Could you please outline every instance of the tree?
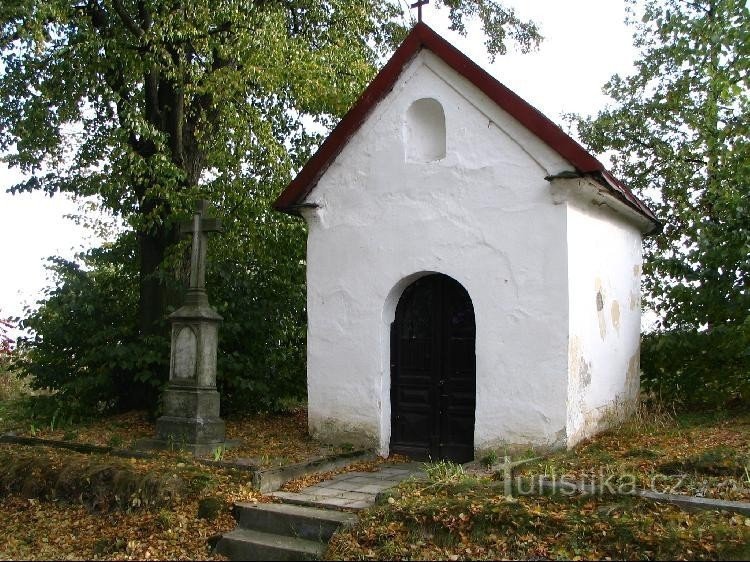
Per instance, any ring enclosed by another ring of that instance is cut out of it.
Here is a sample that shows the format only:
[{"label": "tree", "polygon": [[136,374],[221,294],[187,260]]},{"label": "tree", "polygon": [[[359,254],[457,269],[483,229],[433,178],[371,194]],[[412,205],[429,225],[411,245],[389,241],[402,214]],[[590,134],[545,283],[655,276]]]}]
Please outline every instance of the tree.
[{"label": "tree", "polygon": [[[212,242],[212,301],[229,320],[223,328],[225,368],[236,371],[253,354],[252,367],[267,370],[266,378],[283,369],[281,359],[270,365],[258,360],[267,352],[257,344],[270,341],[280,350],[285,342],[301,347],[304,313],[303,226],[270,212],[269,204],[321,138],[306,123],[327,129],[348,109],[383,59],[405,35],[406,25],[399,1],[359,0],[6,0],[0,8],[0,150],[7,152],[6,161],[30,176],[11,191],[39,190],[98,196],[103,206],[124,220],[132,236],[121,241],[132,246],[116,255],[133,256],[137,263],[137,335],[155,341],[165,335],[164,316],[170,304],[175,304],[183,262],[175,224],[190,214],[196,199],[204,196],[214,203],[227,224],[227,233]],[[490,55],[503,53],[508,38],[527,51],[541,39],[534,25],[523,21],[497,1],[443,0],[455,29],[466,34],[464,19],[476,15],[483,23]],[[65,300],[72,280],[94,274],[68,264],[57,264],[58,286],[50,297]],[[26,326],[61,334],[66,320],[51,312],[60,302],[29,319]],[[62,339],[58,348],[42,338],[29,344],[60,354],[67,344]],[[244,372],[244,384],[253,386],[256,374]],[[132,283],[132,276],[122,274],[123,284]],[[80,287],[95,288],[94,278]],[[78,377],[92,370],[83,364]],[[95,306],[105,306],[104,294]]]},{"label": "tree", "polygon": [[[598,152],[613,150],[614,172],[647,198],[664,224],[663,232],[649,239],[646,246],[645,285],[647,304],[660,314],[656,333],[645,340],[643,363],[645,387],[678,396],[687,403],[719,403],[750,398],[750,225],[750,72],[750,14],[744,0],[650,0],[644,5],[634,41],[642,53],[632,77],[614,76],[604,87],[616,104],[594,118],[579,121],[579,130],[585,143]],[[631,1],[631,16],[641,9]]]},{"label": "tree", "polygon": [[9,330],[14,326],[8,319],[0,318],[0,361],[7,357],[12,353],[13,347],[13,340],[8,335]]}]

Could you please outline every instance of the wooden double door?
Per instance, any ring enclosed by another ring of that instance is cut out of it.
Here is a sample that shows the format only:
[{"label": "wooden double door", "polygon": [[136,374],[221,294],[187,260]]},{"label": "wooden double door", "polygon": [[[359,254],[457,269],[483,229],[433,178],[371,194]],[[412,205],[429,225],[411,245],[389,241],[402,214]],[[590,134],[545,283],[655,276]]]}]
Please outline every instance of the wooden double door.
[{"label": "wooden double door", "polygon": [[473,459],[476,395],[475,320],[472,302],[466,290],[455,280],[442,274],[431,274],[417,280],[406,289],[399,301],[391,328],[391,452],[403,454],[418,460],[450,460],[454,462],[465,462]]}]

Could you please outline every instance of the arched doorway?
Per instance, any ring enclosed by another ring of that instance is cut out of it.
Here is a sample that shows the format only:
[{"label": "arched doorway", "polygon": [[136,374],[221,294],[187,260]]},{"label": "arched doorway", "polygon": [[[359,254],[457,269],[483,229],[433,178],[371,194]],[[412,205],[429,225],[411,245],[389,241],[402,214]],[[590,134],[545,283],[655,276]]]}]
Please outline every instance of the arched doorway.
[{"label": "arched doorway", "polygon": [[473,305],[467,292],[458,282],[443,274],[430,274],[417,280],[406,288],[399,301],[391,328],[391,452],[407,455],[417,460],[438,459],[465,462],[473,459],[474,449],[473,443],[476,399],[475,322]]}]

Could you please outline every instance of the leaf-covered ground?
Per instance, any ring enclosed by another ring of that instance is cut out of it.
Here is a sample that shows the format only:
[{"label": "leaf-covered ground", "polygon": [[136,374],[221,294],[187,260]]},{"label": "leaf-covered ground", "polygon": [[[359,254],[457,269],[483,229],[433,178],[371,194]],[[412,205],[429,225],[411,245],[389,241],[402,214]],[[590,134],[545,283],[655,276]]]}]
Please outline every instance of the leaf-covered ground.
[{"label": "leaf-covered ground", "polygon": [[[206,542],[208,537],[231,529],[235,525],[229,509],[233,501],[267,501],[252,489],[247,472],[225,469],[207,468],[193,462],[189,457],[167,454],[155,459],[124,459],[101,455],[87,455],[59,449],[0,445],[0,455],[5,461],[0,470],[7,472],[11,463],[7,457],[34,456],[44,466],[97,463],[101,467],[115,466],[128,468],[136,472],[152,472],[178,478],[186,486],[168,504],[153,508],[135,506],[130,509],[104,509],[99,505],[68,497],[40,499],[22,491],[0,490],[0,512],[4,521],[0,528],[0,559],[211,559]],[[198,517],[198,501],[207,497],[217,498],[221,504],[217,517],[211,521]]]},{"label": "leaf-covered ground", "polygon": [[750,501],[750,412],[717,414],[686,415],[661,419],[634,420],[593,438],[570,451],[559,452],[521,467],[516,473],[529,476],[542,474],[587,483],[596,483],[611,475],[624,479],[632,479],[638,487],[656,491],[740,501]]},{"label": "leaf-covered ground", "polygon": [[[226,438],[239,440],[240,446],[225,450],[221,456],[223,460],[250,459],[258,466],[278,466],[302,461],[324,455],[339,453],[351,448],[323,446],[308,435],[306,409],[300,408],[288,414],[262,414],[226,420]],[[130,449],[139,439],[153,437],[155,433],[154,421],[144,412],[138,411],[73,425],[64,423],[60,420],[50,421],[19,420],[11,415],[3,416],[0,409],[0,432],[12,430],[19,435]],[[205,456],[212,458],[212,453]]]},{"label": "leaf-covered ground", "polygon": [[[750,557],[750,517],[710,512],[686,513],[676,508],[639,499],[604,495],[567,497],[529,496],[507,501],[503,484],[491,470],[473,475],[452,474],[450,469],[430,481],[406,483],[390,502],[363,513],[360,525],[335,537],[329,553],[338,558],[476,559],[509,558],[628,558],[737,559]],[[229,509],[235,501],[271,501],[252,489],[250,472],[200,464],[185,454],[164,452],[151,459],[129,459],[43,447],[0,445],[0,559],[211,559],[206,539],[235,527]],[[677,493],[697,492],[729,499],[749,499],[750,478],[743,474],[750,450],[750,414],[637,420],[593,439],[573,451],[556,453],[517,470],[521,476],[549,474],[585,477],[631,473],[643,484],[656,475],[663,480],[683,477]],[[299,461],[327,450],[308,438],[304,410],[285,416],[252,416],[242,420],[229,420],[228,435],[246,442],[230,456],[248,456],[268,464]],[[11,417],[0,421],[0,430],[16,429],[26,434],[127,448],[135,438],[153,436],[154,427],[144,414],[133,413],[63,428],[49,422],[38,427]],[[111,481],[120,483],[113,493],[122,495],[128,474],[157,474],[166,482],[182,482],[159,503],[132,505],[135,494],[124,501],[80,492],[81,480],[70,482],[69,467],[80,466],[83,479],[103,474],[99,466],[113,470]],[[198,517],[200,499],[215,498],[220,506],[217,518],[210,520]],[[316,483],[333,473],[291,481],[285,488],[292,490]],[[374,470],[379,462],[359,463],[349,469]],[[62,473],[68,474],[66,485],[54,487]],[[17,464],[25,458],[35,458],[36,465]]]},{"label": "leaf-covered ground", "polygon": [[[333,559],[522,559],[691,559],[740,560],[750,558],[750,517],[717,511],[688,513],[673,506],[629,496],[616,496],[605,491],[592,495],[517,495],[509,500],[506,494],[506,484],[493,469],[463,470],[459,467],[433,465],[434,471],[426,482],[406,482],[387,502],[362,514],[359,525],[334,537],[328,552]],[[515,474],[528,486],[532,476],[545,475],[585,483],[600,483],[609,476],[615,485],[630,478],[637,486],[671,492],[750,501],[750,413],[734,413],[674,417],[644,415],[594,438],[571,451],[558,452],[517,468]],[[502,450],[485,460],[502,461]]]},{"label": "leaf-covered ground", "polygon": [[547,496],[522,497],[509,502],[498,483],[468,479],[448,486],[413,482],[401,485],[401,495],[362,514],[358,525],[333,537],[327,554],[333,559],[381,560],[386,559],[432,560],[511,559],[691,559],[740,560],[750,558],[750,519],[743,516],[712,512],[687,513],[672,506],[659,504],[633,497],[611,496]]},{"label": "leaf-covered ground", "polygon": [[[202,465],[188,455],[177,452],[159,452],[155,458],[129,459],[103,454],[85,454],[63,449],[0,444],[0,559],[213,559],[207,547],[207,538],[234,529],[230,508],[234,502],[273,501],[252,489],[250,471]],[[313,441],[307,434],[306,413],[302,410],[286,415],[261,415],[227,421],[229,437],[243,440],[242,447],[224,453],[224,460],[240,457],[250,457],[265,464],[297,462],[333,451]],[[154,427],[143,412],[134,412],[83,424],[59,426],[48,423],[35,425],[30,421],[20,422],[17,416],[6,416],[0,423],[0,431],[14,430],[23,435],[126,448],[139,438],[154,436]],[[119,483],[121,490],[129,490],[122,484],[129,473],[158,475],[168,482],[173,478],[183,485],[165,502],[121,508],[122,502],[100,494],[78,494],[80,486],[58,485],[62,475],[71,481],[70,472],[76,472],[81,480],[106,470],[115,470],[115,475],[109,481]],[[288,489],[298,489],[345,470],[374,470],[384,459],[361,463],[326,474],[301,478],[287,484]],[[214,497],[220,504],[219,514],[213,521],[198,517],[199,500]]]}]

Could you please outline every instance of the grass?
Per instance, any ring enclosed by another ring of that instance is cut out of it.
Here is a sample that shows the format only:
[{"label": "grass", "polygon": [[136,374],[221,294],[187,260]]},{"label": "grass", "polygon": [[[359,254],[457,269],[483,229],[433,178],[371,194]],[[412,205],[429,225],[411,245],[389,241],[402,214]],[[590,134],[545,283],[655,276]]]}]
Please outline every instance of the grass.
[{"label": "grass", "polygon": [[[750,558],[750,517],[723,512],[685,512],[676,507],[631,496],[611,495],[606,490],[596,495],[518,495],[506,498],[505,483],[487,469],[465,470],[449,463],[437,463],[427,466],[428,479],[404,483],[382,504],[362,513],[357,525],[334,536],[327,555],[333,559],[609,559],[677,559],[740,560]],[[546,474],[589,482],[612,475],[615,483],[631,478],[642,488],[653,482],[664,491],[750,501],[750,413],[673,415],[662,411],[652,415],[643,410],[629,422],[621,424],[569,451],[562,451],[518,467],[515,472],[526,485],[534,475]]]},{"label": "grass", "polygon": [[474,479],[470,486],[459,483],[435,487],[426,482],[408,482],[400,487],[400,495],[362,514],[357,525],[334,536],[327,554],[331,559],[449,559],[623,559],[745,559],[750,553],[750,520],[742,516],[708,512],[686,513],[673,506],[658,504],[633,497],[607,496],[530,496],[508,501],[495,481]]},{"label": "grass", "polygon": [[750,501],[750,482],[746,472],[750,467],[750,412],[723,412],[710,414],[691,414],[672,416],[668,422],[659,417],[655,422],[644,415],[582,443],[573,450],[558,452],[522,466],[515,472],[522,476],[545,474],[577,481],[591,482],[608,475],[632,475],[638,487],[673,493],[704,496],[727,500]]},{"label": "grass", "polygon": [[[710,512],[689,513],[636,498],[609,496],[528,496],[507,500],[503,482],[494,480],[491,470],[475,472],[445,461],[427,465],[428,479],[404,483],[384,504],[363,513],[358,526],[335,536],[329,554],[337,559],[427,558],[450,559],[535,558],[633,558],[738,559],[750,557],[750,517]],[[66,450],[0,445],[0,467],[15,467],[15,476],[0,483],[0,508],[5,518],[0,530],[0,559],[208,558],[207,538],[235,527],[227,507],[238,501],[262,502],[271,500],[252,489],[249,472],[201,465],[188,455],[166,452],[152,459],[123,460],[107,455],[84,455]],[[516,472],[527,477],[544,471],[582,476],[632,473],[640,484],[658,474],[669,485],[682,478],[680,493],[698,492],[728,499],[750,499],[750,475],[743,464],[750,454],[750,413],[725,415],[651,416],[642,411],[634,420],[569,450],[520,466]],[[308,437],[304,410],[285,415],[260,415],[228,421],[228,436],[246,440],[243,448],[223,451],[223,458],[253,457],[266,467],[287,459],[291,462],[320,454],[324,450]],[[130,444],[134,438],[153,436],[153,422],[138,412],[82,423],[46,418],[25,419],[14,405],[0,402],[0,430],[16,429],[22,434],[100,444]],[[138,506],[126,500],[143,487],[147,477],[174,484],[174,490],[160,498],[141,500]],[[199,516],[200,501],[214,498],[218,512]],[[288,489],[295,489],[325,478],[326,474],[290,483]],[[98,497],[84,485],[96,481]],[[27,467],[19,466],[27,456],[33,459]],[[45,483],[36,489],[31,480]]]}]

